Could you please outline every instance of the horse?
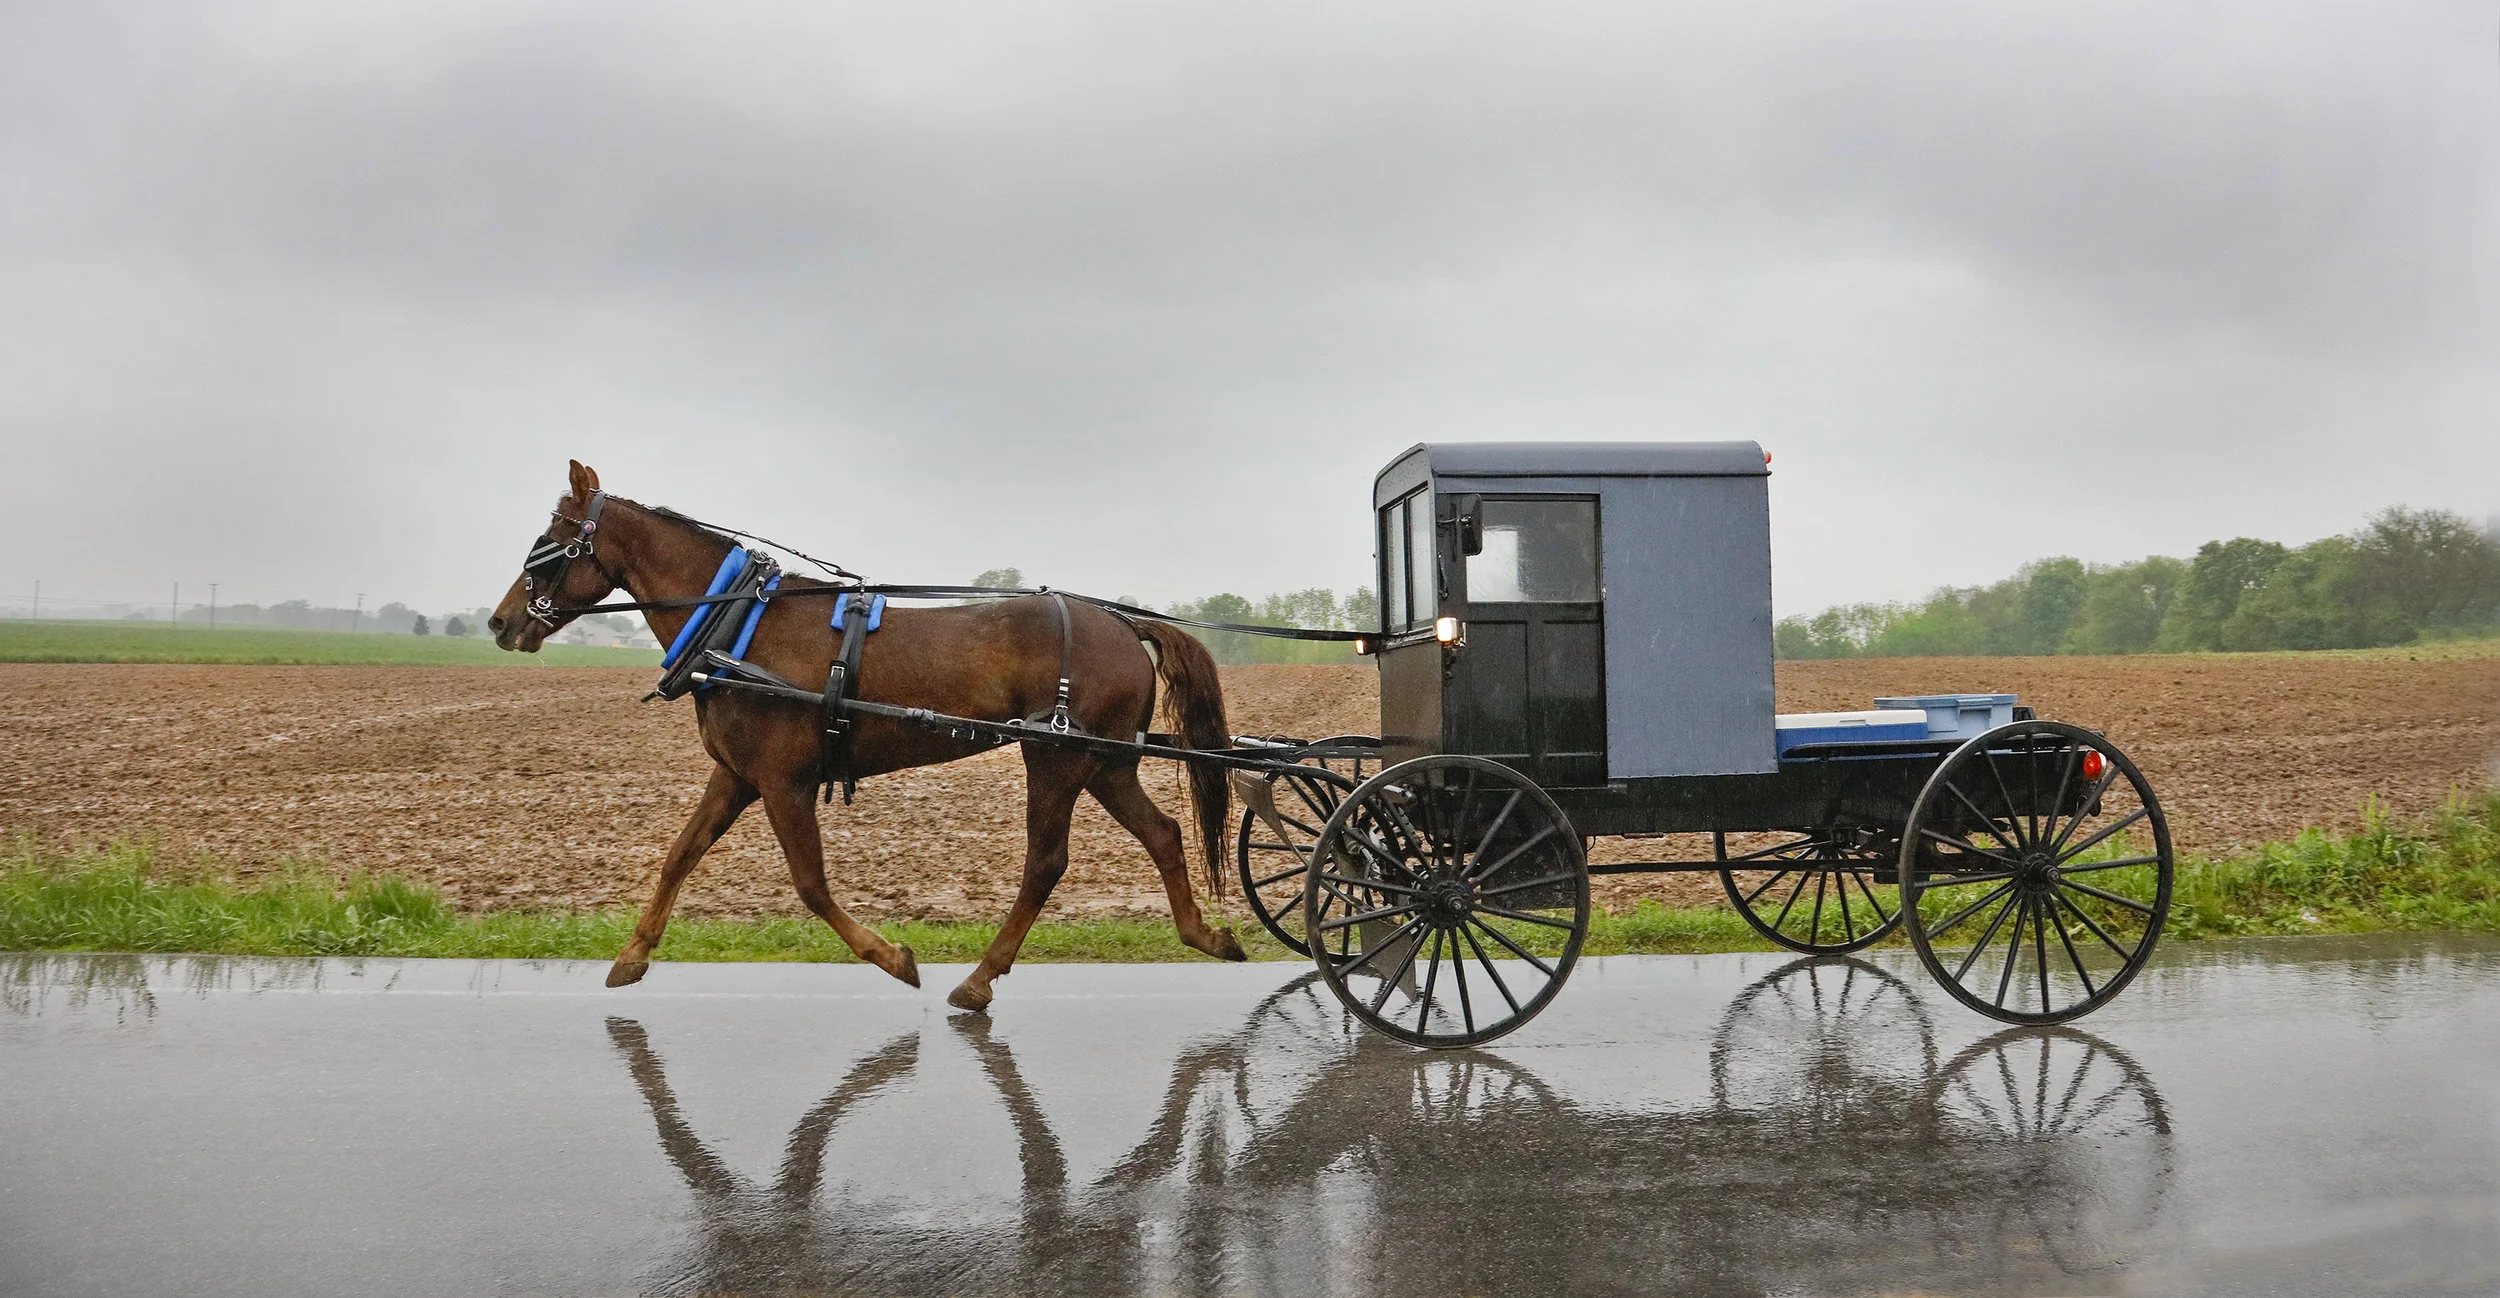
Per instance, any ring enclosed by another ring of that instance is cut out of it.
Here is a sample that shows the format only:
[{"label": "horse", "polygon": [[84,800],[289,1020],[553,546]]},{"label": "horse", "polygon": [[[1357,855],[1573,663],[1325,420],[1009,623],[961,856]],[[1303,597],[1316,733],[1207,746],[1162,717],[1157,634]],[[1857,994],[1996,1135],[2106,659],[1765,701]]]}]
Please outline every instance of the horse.
[{"label": "horse", "polygon": [[[1214,659],[1196,639],[1175,626],[1126,618],[1082,601],[1029,596],[949,607],[890,610],[860,648],[857,686],[860,699],[1000,722],[1046,714],[1059,700],[1064,661],[1070,722],[1091,734],[1124,737],[1149,729],[1161,678],[1169,721],[1189,748],[1221,748],[1230,740]],[[854,715],[842,771],[827,770],[819,711],[795,701],[721,688],[695,692],[696,723],[713,766],[702,796],[660,863],[655,888],[605,982],[617,988],[642,979],[684,882],[701,858],[750,804],[762,801],[800,901],[835,930],[854,955],[917,988],[917,957],[850,916],[828,890],[815,792],[830,783],[959,760],[994,746],[881,717]],[[535,653],[552,634],[620,588],[640,603],[702,596],[734,545],[732,538],[688,518],[602,492],[596,471],[572,460],[567,492],[556,500],[542,545],[568,547],[579,556],[533,587],[532,568],[516,579],[487,623],[499,649]],[[1067,865],[1070,822],[1078,796],[1089,793],[1144,846],[1161,877],[1178,936],[1187,946],[1225,961],[1248,958],[1231,928],[1208,923],[1193,894],[1180,826],[1142,789],[1136,759],[1025,740],[1027,842],[1021,887],[999,933],[947,1002],[960,1010],[984,1013]],[[843,597],[805,594],[832,583],[786,575],[755,628],[744,659],[794,683],[825,680],[842,654],[844,633],[829,623]],[[1219,894],[1230,789],[1220,769],[1193,762],[1189,782],[1211,895]],[[671,643],[695,610],[682,607],[644,610],[655,636]]]}]

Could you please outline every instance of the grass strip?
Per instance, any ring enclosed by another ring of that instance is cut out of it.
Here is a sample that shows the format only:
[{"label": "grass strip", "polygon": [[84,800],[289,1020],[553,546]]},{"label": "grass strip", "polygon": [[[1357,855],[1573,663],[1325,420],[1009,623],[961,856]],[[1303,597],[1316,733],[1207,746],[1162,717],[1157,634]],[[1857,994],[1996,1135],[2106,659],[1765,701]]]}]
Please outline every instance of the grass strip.
[{"label": "grass strip", "polygon": [[[21,837],[0,845],[0,950],[607,960],[624,945],[634,918],[628,907],[585,913],[514,910],[462,912],[426,883],[366,873],[342,882],[319,862],[301,861],[242,885],[210,860],[168,861],[146,838],[68,850]],[[2424,930],[2500,931],[2500,791],[2456,798],[2431,816],[2402,822],[2374,803],[2356,834],[2312,832],[2223,860],[2182,861],[2168,930],[2173,938]],[[739,920],[681,918],[673,922],[658,957],[669,960],[847,962],[854,959],[824,924],[794,916]],[[1586,954],[1675,954],[1773,949],[1724,906],[1676,909],[1645,901],[1629,912],[1594,917]],[[1023,960],[1139,963],[1204,959],[1178,942],[1167,922],[1129,919],[1043,920],[1027,938]],[[976,961],[997,930],[991,924],[902,921],[877,926],[930,964]],[[1300,959],[1245,919],[1234,923],[1254,959]]]},{"label": "grass strip", "polygon": [[661,655],[655,650],[549,643],[538,654],[505,653],[483,634],[463,637],[260,628],[198,628],[146,623],[0,620],[0,662],[413,666],[658,666]]}]

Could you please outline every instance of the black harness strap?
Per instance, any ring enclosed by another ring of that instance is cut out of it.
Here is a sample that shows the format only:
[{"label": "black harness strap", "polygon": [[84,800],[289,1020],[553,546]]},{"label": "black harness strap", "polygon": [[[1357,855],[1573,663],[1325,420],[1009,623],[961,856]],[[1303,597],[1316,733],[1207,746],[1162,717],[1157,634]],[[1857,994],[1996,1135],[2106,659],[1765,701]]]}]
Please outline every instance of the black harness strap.
[{"label": "black harness strap", "polygon": [[844,804],[850,806],[857,786],[850,768],[851,723],[845,715],[845,705],[856,697],[872,597],[852,589],[843,607],[842,643],[827,680],[820,702],[820,781],[825,802],[830,803],[836,781],[841,785]]}]

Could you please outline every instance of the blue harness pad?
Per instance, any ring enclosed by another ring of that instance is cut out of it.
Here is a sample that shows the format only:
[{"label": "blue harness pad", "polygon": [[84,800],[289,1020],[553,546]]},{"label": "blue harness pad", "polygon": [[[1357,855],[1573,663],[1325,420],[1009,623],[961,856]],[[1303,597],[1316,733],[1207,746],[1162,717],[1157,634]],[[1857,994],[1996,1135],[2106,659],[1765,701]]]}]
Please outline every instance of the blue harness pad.
[{"label": "blue harness pad", "polygon": [[[674,666],[687,647],[695,642],[717,605],[705,604],[697,607],[677,636],[673,640],[663,660],[663,668]],[[748,563],[748,551],[742,546],[737,546],[727,555],[706,592],[707,597],[724,593],[743,575]],[[739,643],[742,651],[745,643],[742,639]]]},{"label": "blue harness pad", "polygon": [[[768,599],[760,596],[750,611],[730,653],[731,658],[743,660],[760,619],[768,605]],[[761,590],[767,594],[777,589],[781,579],[781,574],[776,573]]]},{"label": "blue harness pad", "polygon": [[[864,632],[873,632],[879,629],[887,600],[886,596],[880,594],[872,596],[864,627]],[[843,628],[845,617],[851,596],[836,600],[836,607],[829,624],[834,629],[839,630]]]}]

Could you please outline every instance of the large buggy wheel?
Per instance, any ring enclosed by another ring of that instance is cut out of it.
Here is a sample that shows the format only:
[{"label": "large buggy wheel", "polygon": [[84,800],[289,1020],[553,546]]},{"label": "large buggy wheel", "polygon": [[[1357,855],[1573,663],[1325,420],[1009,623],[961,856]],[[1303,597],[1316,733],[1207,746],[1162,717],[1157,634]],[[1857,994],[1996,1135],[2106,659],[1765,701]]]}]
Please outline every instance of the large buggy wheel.
[{"label": "large buggy wheel", "polygon": [[1301,902],[1310,855],[1323,827],[1347,792],[1378,768],[1375,738],[1339,735],[1310,745],[1316,749],[1336,746],[1348,751],[1305,758],[1294,771],[1233,772],[1233,788],[1243,805],[1235,843],[1236,874],[1250,912],[1273,937],[1300,956],[1312,954],[1303,934]]},{"label": "large buggy wheel", "polygon": [[1350,792],[1322,829],[1304,897],[1304,922],[1321,975],[1345,1006],[1367,1026],[1404,1042],[1437,1048],[1477,1045],[1498,1038],[1534,1018],[1561,988],[1584,944],[1590,917],[1589,878],[1580,839],[1551,798],[1528,778],[1494,761],[1458,755],[1434,755],[1391,766]]},{"label": "large buggy wheel", "polygon": [[[1731,904],[1760,935],[1787,949],[1819,956],[1859,951],[1892,933],[1902,921],[1893,877],[1897,848],[1889,835],[1866,827],[1835,826],[1801,832],[1797,838],[1733,858],[1718,874]],[[1738,878],[1740,867],[1750,878]]]},{"label": "large buggy wheel", "polygon": [[1904,830],[1898,879],[1908,934],[1927,969],[1957,1000],[1988,1016],[2013,1023],[2059,1023],[2106,1005],[2149,961],[2165,922],[2173,888],[2174,854],[2162,810],[2140,769],[2104,737],[2074,725],[2034,720],[1999,727],[1962,745],[1936,769],[1917,800]]}]

